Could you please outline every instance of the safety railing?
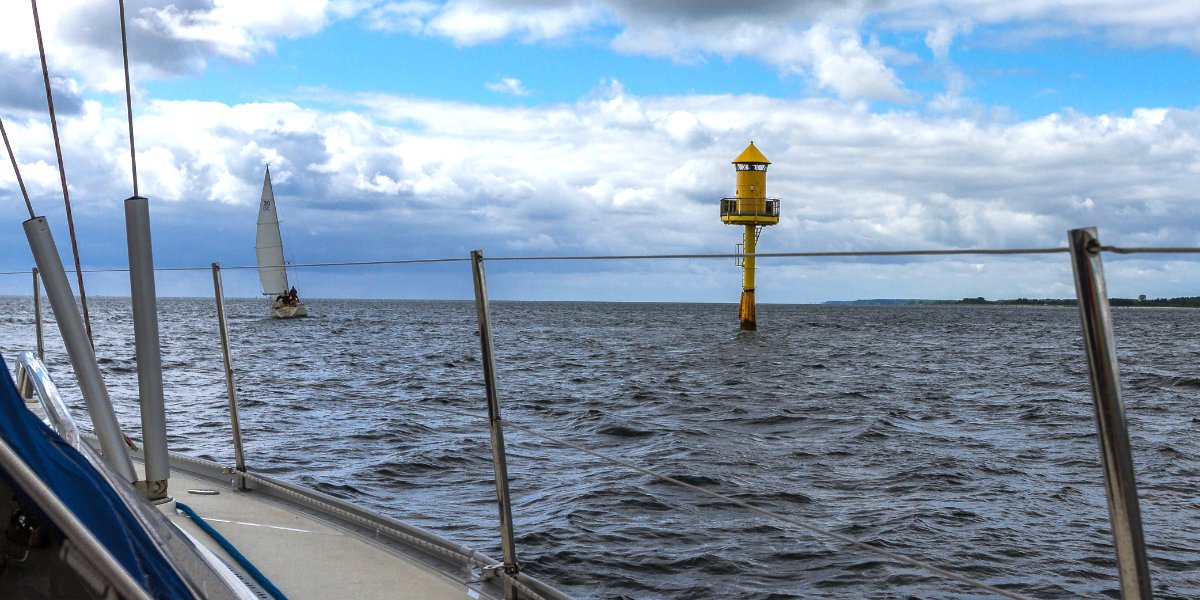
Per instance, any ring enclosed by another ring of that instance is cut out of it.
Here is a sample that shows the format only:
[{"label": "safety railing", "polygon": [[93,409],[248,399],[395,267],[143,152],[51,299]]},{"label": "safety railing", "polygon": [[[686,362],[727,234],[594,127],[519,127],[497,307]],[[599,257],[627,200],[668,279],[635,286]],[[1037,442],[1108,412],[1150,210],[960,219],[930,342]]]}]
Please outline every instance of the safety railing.
[{"label": "safety railing", "polygon": [[[1022,596],[955,574],[925,563],[819,528],[648,470],[623,460],[609,457],[565,440],[554,438],[500,418],[500,413],[484,265],[485,261],[546,260],[604,260],[751,257],[842,257],[1034,254],[1069,253],[1072,261],[1087,358],[1120,583],[1121,597],[1127,600],[1151,598],[1151,584],[1121,392],[1118,367],[1112,339],[1112,325],[1100,256],[1101,252],[1129,253],[1200,253],[1200,248],[1126,248],[1101,246],[1094,227],[1069,231],[1069,247],[1021,249],[976,249],[828,252],[644,255],[608,256],[499,257],[485,259],[481,251],[474,251],[469,258],[299,264],[294,267],[470,261],[475,282],[476,303],[493,450],[504,562],[494,566],[492,574],[506,578],[506,598],[518,598],[523,588],[513,533],[502,425],[506,423],[524,431],[681,486],[902,562],[1007,597],[1018,598]],[[222,335],[231,415],[238,466],[234,469],[246,478],[237,419],[237,409],[220,277],[221,267],[215,262],[212,267]],[[735,208],[733,199],[722,200],[722,213]],[[225,267],[237,270],[257,267]],[[191,268],[161,270],[197,270]]]},{"label": "safety railing", "polygon": [[[739,216],[750,216],[779,217],[779,199],[740,199],[744,209],[738,210],[739,199],[735,198],[722,198],[720,206],[720,217]],[[752,209],[745,208],[748,205],[753,205]]]}]

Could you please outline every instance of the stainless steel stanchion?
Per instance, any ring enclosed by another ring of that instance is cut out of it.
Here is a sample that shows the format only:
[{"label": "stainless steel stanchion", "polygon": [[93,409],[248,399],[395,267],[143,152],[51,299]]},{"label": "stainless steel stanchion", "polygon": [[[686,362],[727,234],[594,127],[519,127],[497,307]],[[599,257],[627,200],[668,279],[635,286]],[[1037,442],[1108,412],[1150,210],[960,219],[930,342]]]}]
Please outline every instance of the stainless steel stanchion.
[{"label": "stainless steel stanchion", "polygon": [[1122,599],[1128,600],[1153,598],[1126,422],[1121,394],[1115,347],[1113,340],[1109,304],[1100,257],[1100,247],[1095,227],[1076,229],[1069,232],[1070,247],[1089,369],[1095,416],[1099,436],[1112,532],[1117,554]]},{"label": "stainless steel stanchion", "polygon": [[[499,404],[487,292],[481,250],[471,251],[472,269],[477,309],[490,426],[494,468],[502,538],[503,570],[509,576],[516,577],[519,572],[513,531],[511,507],[504,441]],[[519,592],[509,579],[505,579],[505,596],[507,600],[516,600]]]},{"label": "stainless steel stanchion", "polygon": [[222,346],[226,385],[235,455],[235,484],[238,490],[246,490],[245,477],[246,467],[244,458],[237,404],[228,328],[224,302],[223,288],[219,262],[213,262],[212,269],[216,302]]},{"label": "stainless steel stanchion", "polygon": [[41,284],[38,270],[35,266],[32,270],[33,282],[33,290],[35,321],[37,354],[39,361],[45,362],[44,351],[44,335],[41,296]]}]

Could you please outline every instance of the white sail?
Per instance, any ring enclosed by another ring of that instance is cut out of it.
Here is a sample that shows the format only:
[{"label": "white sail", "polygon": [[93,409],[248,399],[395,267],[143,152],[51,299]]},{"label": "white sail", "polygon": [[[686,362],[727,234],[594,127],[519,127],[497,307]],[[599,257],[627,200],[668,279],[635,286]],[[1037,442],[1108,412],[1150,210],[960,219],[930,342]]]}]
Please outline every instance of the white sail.
[{"label": "white sail", "polygon": [[258,270],[264,295],[275,296],[287,293],[289,289],[286,272],[283,266],[284,258],[277,213],[268,169],[265,176],[257,223],[256,250]]}]

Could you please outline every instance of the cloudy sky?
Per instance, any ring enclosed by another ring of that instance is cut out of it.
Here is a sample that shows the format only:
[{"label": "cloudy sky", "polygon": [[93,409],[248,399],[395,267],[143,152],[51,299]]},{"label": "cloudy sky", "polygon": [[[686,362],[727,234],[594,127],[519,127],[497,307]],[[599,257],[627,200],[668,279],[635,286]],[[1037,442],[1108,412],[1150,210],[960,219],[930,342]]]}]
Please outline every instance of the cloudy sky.
[{"label": "cloudy sky", "polygon": [[[733,193],[732,159],[752,140],[769,159],[768,194],[781,199],[781,221],[761,234],[760,252],[1065,247],[1068,229],[1096,225],[1103,243],[1121,246],[1200,246],[1200,5],[1193,1],[867,0],[756,1],[338,0],[127,0],[140,191],[150,199],[157,267],[251,266],[264,164],[270,162],[288,259],[296,263],[465,257],[472,248],[494,257],[731,253],[741,232],[718,221],[719,199]],[[39,8],[84,269],[125,268],[122,199],[132,195],[117,0],[40,0]],[[759,259],[759,302],[813,302],[854,298],[1073,297],[1066,255],[897,260]],[[489,262],[489,285],[493,298],[737,301],[741,276],[732,260]],[[30,6],[9,1],[0,18],[0,111],[37,212],[50,218],[60,249],[69,257],[67,229]],[[472,284],[464,263],[442,265],[298,269],[293,278],[303,294],[316,297],[469,298]],[[1184,256],[1104,256],[1109,289],[1116,296],[1200,295],[1200,265]],[[7,159],[0,180],[0,271],[27,271],[33,264],[19,223],[28,217]],[[161,295],[211,295],[211,276],[200,271],[160,273]],[[88,294],[126,295],[127,275],[95,273],[86,277]],[[228,294],[252,297],[260,292],[253,270],[226,272]],[[28,275],[0,275],[0,293],[28,293]]]}]

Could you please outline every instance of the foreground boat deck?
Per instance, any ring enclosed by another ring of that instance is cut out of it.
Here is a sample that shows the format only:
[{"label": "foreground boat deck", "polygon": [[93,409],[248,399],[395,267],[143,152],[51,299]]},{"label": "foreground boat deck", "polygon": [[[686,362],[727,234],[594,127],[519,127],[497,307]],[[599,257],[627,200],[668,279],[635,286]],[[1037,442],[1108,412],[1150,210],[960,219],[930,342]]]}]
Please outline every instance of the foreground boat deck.
[{"label": "foreground boat deck", "polygon": [[[150,554],[131,552],[125,562],[118,561],[39,477],[7,444],[1,444],[9,462],[52,509],[55,526],[63,528],[62,552],[49,553],[77,575],[65,583],[45,569],[30,570],[33,576],[14,578],[15,585],[83,587],[110,596],[118,589],[130,597],[148,597],[146,587],[176,577],[174,593],[217,594],[221,597],[306,600],[320,598],[452,600],[513,597],[516,591],[531,599],[570,600],[568,596],[477,551],[416,527],[329,495],[254,472],[180,454],[169,454],[162,470],[169,496],[152,505],[126,482],[147,480],[144,456],[138,448],[125,455],[136,471],[121,475],[101,455],[97,436],[79,432],[43,365],[30,353],[21,353],[20,389],[8,389],[9,402],[18,402],[59,435],[32,426],[13,435],[33,440],[45,439],[45,462],[79,468],[67,473],[91,484],[83,503],[107,502],[103,517],[122,519],[126,529],[104,529],[113,547],[132,548],[130,541]],[[147,574],[145,558],[172,572],[154,581],[133,579],[134,574]],[[37,524],[22,524],[27,558],[35,553]],[[81,553],[66,533],[78,534],[90,555]],[[18,407],[11,423],[31,421]],[[181,536],[195,539],[195,545],[184,542]],[[64,597],[39,593],[36,598]]]},{"label": "foreground boat deck", "polygon": [[175,500],[158,505],[160,511],[178,526],[249,579],[244,569],[185,513],[176,507],[176,502],[184,503],[227,540],[291,600],[342,598],[371,599],[382,598],[448,600],[475,599],[492,597],[482,580],[458,579],[431,569],[414,558],[401,554],[387,544],[369,539],[328,520],[296,510],[262,494],[238,491],[231,485],[173,470],[170,482],[170,494]]}]

